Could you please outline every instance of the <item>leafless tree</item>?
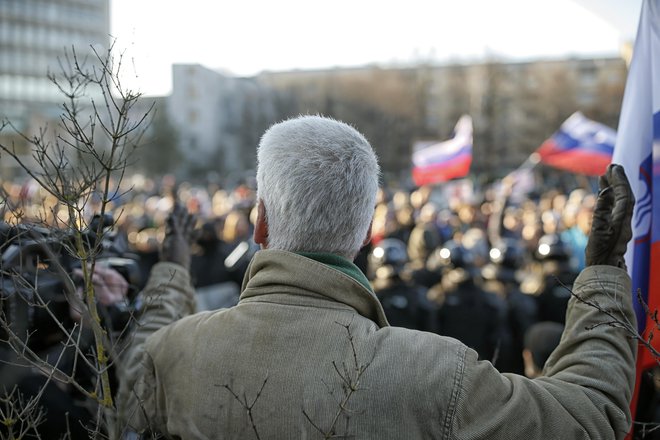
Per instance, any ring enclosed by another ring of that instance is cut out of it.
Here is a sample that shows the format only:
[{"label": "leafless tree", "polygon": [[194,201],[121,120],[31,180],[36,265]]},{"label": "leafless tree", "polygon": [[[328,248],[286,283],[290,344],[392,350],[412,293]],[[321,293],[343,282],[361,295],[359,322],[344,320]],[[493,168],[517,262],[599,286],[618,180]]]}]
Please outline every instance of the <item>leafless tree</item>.
[{"label": "leafless tree", "polygon": [[[0,144],[0,152],[10,157],[34,180],[49,202],[38,207],[6,204],[2,208],[6,221],[13,226],[12,246],[32,246],[35,250],[27,262],[25,253],[19,253],[11,265],[5,257],[0,270],[2,308],[0,312],[0,348],[4,353],[1,366],[19,377],[21,368],[34,372],[47,380],[35,397],[27,399],[16,389],[10,389],[11,381],[5,384],[4,410],[1,414],[8,438],[22,438],[27,433],[35,435],[37,426],[45,417],[39,406],[39,398],[50,383],[85,398],[94,422],[88,427],[90,438],[116,437],[112,374],[119,348],[117,341],[125,329],[112,329],[103,313],[92,278],[99,259],[107,249],[105,243],[115,221],[106,220],[114,200],[123,194],[122,177],[147,126],[151,108],[136,117],[132,110],[140,98],[141,93],[125,88],[119,80],[123,55],[115,56],[113,45],[104,54],[93,50],[94,56],[82,59],[73,47],[60,59],[59,72],[47,74],[64,98],[58,123],[51,127],[42,127],[37,134],[24,133],[10,121],[2,121],[0,129],[11,130],[30,147],[31,157],[21,155],[14,144]],[[39,314],[60,337],[45,355],[38,340],[52,336],[43,330],[22,324],[11,315],[17,308],[27,310],[28,316]],[[45,279],[56,279],[61,290],[55,299],[45,296]],[[61,312],[62,303],[68,306],[70,316],[78,315],[67,324]],[[69,265],[63,261],[72,261],[82,275],[76,283]],[[90,381],[81,381],[78,374],[85,369]],[[3,244],[3,258],[11,245]]]}]

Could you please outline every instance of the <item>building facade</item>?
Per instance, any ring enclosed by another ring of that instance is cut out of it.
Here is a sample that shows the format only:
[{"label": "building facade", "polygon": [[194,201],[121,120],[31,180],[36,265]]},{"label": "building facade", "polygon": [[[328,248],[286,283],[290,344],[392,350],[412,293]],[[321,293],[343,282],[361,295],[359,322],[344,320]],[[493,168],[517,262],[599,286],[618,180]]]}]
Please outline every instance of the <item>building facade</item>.
[{"label": "building facade", "polygon": [[472,169],[479,174],[493,173],[493,177],[501,176],[519,165],[575,111],[580,111],[590,118],[616,129],[618,121],[628,68],[622,58],[599,58],[595,59],[571,59],[541,60],[514,63],[492,62],[469,65],[456,65],[440,66],[432,70],[433,79],[430,84],[427,104],[426,127],[436,127],[439,138],[448,137],[459,115],[466,112],[472,115],[474,124],[474,157]]},{"label": "building facade", "polygon": [[250,175],[250,171],[254,169],[256,148],[261,134],[276,117],[274,108],[273,91],[253,78],[238,78],[194,64],[173,65],[173,82],[172,93],[167,99],[168,118],[175,128],[178,134],[179,149],[185,161],[184,170],[189,176],[201,177],[199,173],[220,173],[224,180],[235,183]]},{"label": "building facade", "polygon": [[365,134],[377,151],[385,180],[402,181],[410,176],[412,146],[418,140],[447,140],[462,113],[471,115],[474,122],[473,173],[487,180],[501,177],[519,165],[575,111],[581,111],[588,117],[616,129],[628,69],[623,59],[614,57],[594,59],[557,59],[510,63],[499,61],[465,64],[430,65],[404,68],[369,67],[310,71],[266,72],[252,78],[237,78],[197,65],[173,65],[173,93],[168,99],[168,113],[179,131],[179,144],[186,160],[225,174],[246,173],[253,167],[258,136],[273,122],[301,114],[322,114],[350,122]]},{"label": "building facade", "polygon": [[92,47],[102,55],[108,48],[110,31],[109,0],[1,0],[0,5],[0,99],[9,102],[60,103],[63,97],[47,78],[47,72],[58,73],[59,60],[64,56],[65,51],[74,47],[80,57],[90,56]]},{"label": "building facade", "polygon": [[349,121],[364,133],[378,152],[385,179],[402,180],[410,175],[412,146],[417,140],[447,140],[461,115],[472,115],[474,132],[472,172],[486,180],[501,177],[518,166],[574,112],[580,111],[590,118],[616,129],[627,75],[626,62],[620,57],[588,59],[579,58],[559,59],[545,59],[514,63],[496,60],[471,64],[426,65],[407,68],[393,68],[371,67],[302,72],[298,71],[263,74],[259,78],[277,92],[287,91],[296,105],[289,105],[290,113],[321,113]]},{"label": "building facade", "polygon": [[[37,133],[39,128],[57,121],[60,113],[59,106],[65,101],[65,97],[55,84],[48,78],[49,74],[59,75],[62,63],[66,64],[66,53],[71,57],[74,49],[79,62],[95,59],[94,50],[102,56],[107,52],[110,42],[110,19],[109,0],[0,0],[0,118],[10,120],[15,128],[27,134]],[[28,149],[19,137],[14,136],[11,129],[5,128],[0,135],[0,141],[13,142],[19,151]],[[5,170],[12,165],[5,162],[2,166]],[[28,151],[22,152],[29,156]]]}]

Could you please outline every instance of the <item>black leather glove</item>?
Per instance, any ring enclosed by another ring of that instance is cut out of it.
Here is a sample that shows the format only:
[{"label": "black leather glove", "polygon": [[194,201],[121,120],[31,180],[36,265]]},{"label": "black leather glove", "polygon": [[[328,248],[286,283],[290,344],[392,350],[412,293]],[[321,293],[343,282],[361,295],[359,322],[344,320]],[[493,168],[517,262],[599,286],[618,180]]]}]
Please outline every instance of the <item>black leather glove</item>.
[{"label": "black leather glove", "polygon": [[586,248],[586,265],[610,265],[626,269],[624,257],[628,243],[632,237],[632,227],[631,222],[635,199],[622,165],[611,164],[604,175],[600,177],[599,184],[600,189],[593,216],[592,224]]},{"label": "black leather glove", "polygon": [[173,262],[179,264],[188,270],[190,269],[191,253],[191,245],[194,239],[193,235],[195,222],[195,217],[189,213],[179,203],[175,203],[173,210],[168,217],[166,223],[166,233],[162,245],[160,255],[160,261],[169,262]]}]

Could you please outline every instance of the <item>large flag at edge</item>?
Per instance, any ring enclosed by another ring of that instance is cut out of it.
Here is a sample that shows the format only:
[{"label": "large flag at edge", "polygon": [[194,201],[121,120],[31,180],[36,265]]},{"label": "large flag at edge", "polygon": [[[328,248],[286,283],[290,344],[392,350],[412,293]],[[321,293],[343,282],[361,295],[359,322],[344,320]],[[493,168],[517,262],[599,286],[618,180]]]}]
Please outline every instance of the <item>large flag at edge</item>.
[{"label": "large flag at edge", "polygon": [[554,134],[541,145],[537,151],[542,162],[554,167],[572,172],[594,176],[602,175],[611,162],[616,136],[616,131],[605,125],[586,118],[581,112],[575,112],[566,120]]},{"label": "large flag at edge", "polygon": [[[635,195],[636,203],[633,219],[633,239],[629,245],[626,260],[633,284],[633,302],[636,307],[639,331],[646,337],[654,325],[636,298],[638,290],[651,311],[660,310],[660,0],[644,0],[635,44],[624,95],[613,162],[623,165]],[[637,387],[642,371],[655,364],[655,360],[648,349],[641,347],[638,351],[637,372]],[[656,332],[653,347],[660,348],[660,333]],[[634,415],[636,408],[637,388],[631,408]]]},{"label": "large flag at edge", "polygon": [[465,177],[469,172],[472,159],[472,120],[470,116],[465,115],[460,118],[455,127],[453,137],[445,141],[431,144],[413,152],[412,160],[413,164],[413,181],[417,186],[442,182],[455,178]]}]

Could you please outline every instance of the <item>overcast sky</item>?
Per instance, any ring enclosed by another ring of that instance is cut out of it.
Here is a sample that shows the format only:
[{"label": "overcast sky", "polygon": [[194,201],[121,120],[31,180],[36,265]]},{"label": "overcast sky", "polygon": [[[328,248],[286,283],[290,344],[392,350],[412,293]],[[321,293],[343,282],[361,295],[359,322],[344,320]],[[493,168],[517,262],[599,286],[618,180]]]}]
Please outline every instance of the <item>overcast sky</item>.
[{"label": "overcast sky", "polygon": [[510,59],[568,56],[617,56],[623,41],[634,38],[641,0],[465,0],[334,0],[330,2],[303,0],[216,0],[212,2],[205,0],[111,0],[111,33],[128,60],[124,83],[149,95],[167,95],[171,89],[171,64],[176,63],[194,63],[240,75],[253,75],[261,71],[356,66],[370,63],[401,64],[419,61],[475,61],[487,55]]}]

